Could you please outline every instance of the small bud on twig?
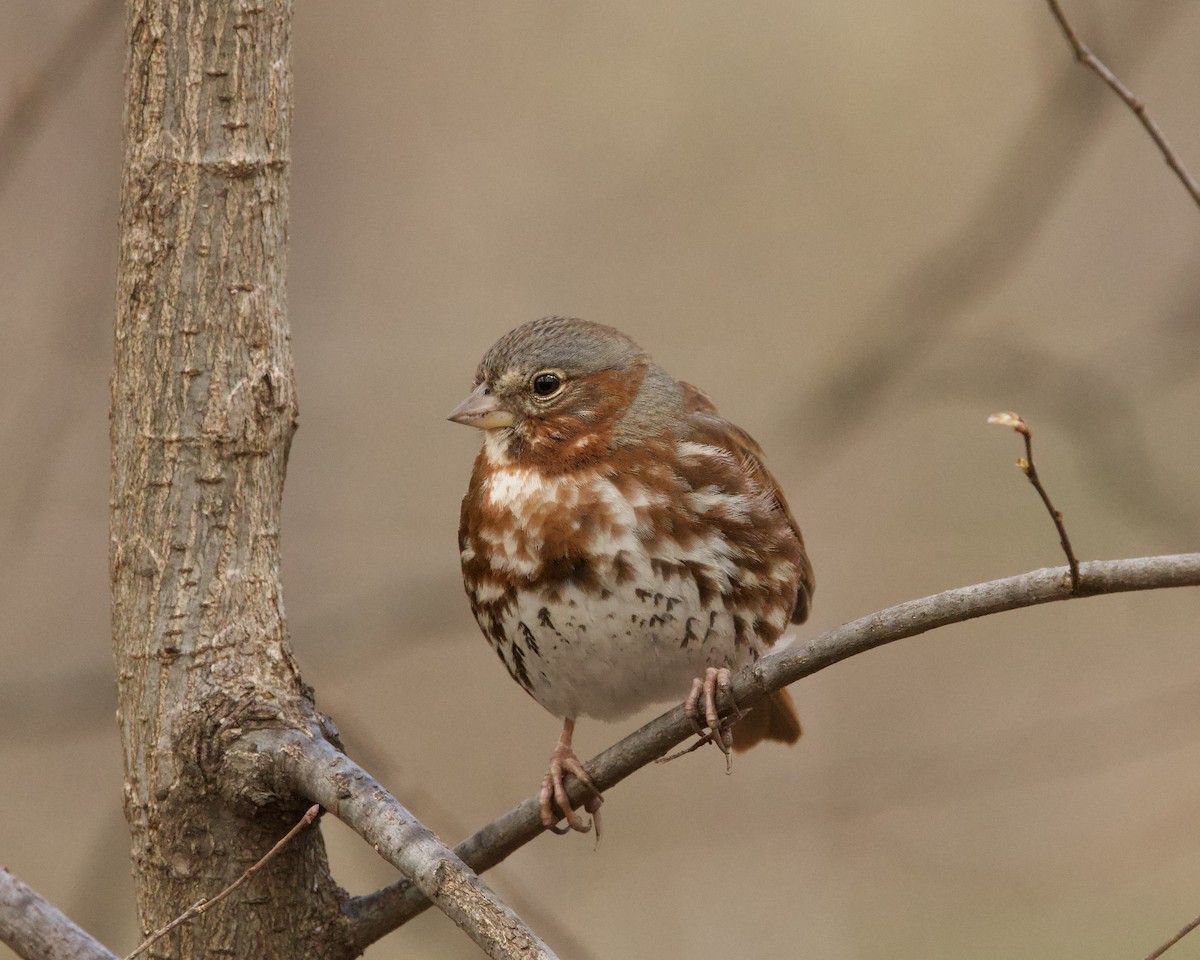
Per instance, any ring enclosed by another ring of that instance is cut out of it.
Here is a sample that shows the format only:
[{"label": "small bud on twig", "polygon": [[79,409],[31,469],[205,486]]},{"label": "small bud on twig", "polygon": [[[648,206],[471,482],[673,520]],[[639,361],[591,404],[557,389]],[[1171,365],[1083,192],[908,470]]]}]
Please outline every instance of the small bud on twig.
[{"label": "small bud on twig", "polygon": [[1017,414],[1010,412],[1004,412],[991,415],[988,418],[988,423],[1009,426],[1013,428],[1018,432],[1023,433],[1027,432],[1027,426],[1024,420]]},{"label": "small bud on twig", "polygon": [[1011,427],[1024,437],[1026,456],[1018,458],[1016,463],[1037,491],[1054,522],[1058,531],[1062,548],[1066,556],[1070,570],[1072,594],[1078,593],[1080,586],[1079,565],[1070,543],[1061,512],[1054,507],[1039,477],[1033,460],[1032,447],[1032,432],[1027,422],[1015,412],[1001,412],[988,417],[987,423]]}]

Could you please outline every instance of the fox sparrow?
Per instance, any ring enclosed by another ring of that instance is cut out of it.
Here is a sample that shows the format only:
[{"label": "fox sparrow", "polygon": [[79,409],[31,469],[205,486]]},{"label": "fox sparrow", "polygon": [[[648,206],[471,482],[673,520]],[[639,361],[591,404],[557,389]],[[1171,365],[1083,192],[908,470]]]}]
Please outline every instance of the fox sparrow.
[{"label": "fox sparrow", "polygon": [[564,724],[540,792],[542,822],[558,833],[556,806],[572,830],[591,829],[571,807],[562,780],[571,773],[593,791],[584,806],[599,825],[600,796],[571,746],[576,718],[583,716],[615,721],[647,705],[684,696],[685,710],[699,733],[729,754],[768,738],[794,744],[801,731],[787,692],[772,694],[735,725],[718,700],[728,697],[731,672],[751,663],[772,646],[790,621],[798,624],[807,617],[814,580],[798,526],[755,441],[720,415],[704,393],[664,372],[634,341],[613,328],[578,319],[549,316],[514,329],[490,348],[478,367],[473,389],[448,419],[483,430],[484,438],[462,506],[459,542],[465,586],[475,618],[511,677]]}]

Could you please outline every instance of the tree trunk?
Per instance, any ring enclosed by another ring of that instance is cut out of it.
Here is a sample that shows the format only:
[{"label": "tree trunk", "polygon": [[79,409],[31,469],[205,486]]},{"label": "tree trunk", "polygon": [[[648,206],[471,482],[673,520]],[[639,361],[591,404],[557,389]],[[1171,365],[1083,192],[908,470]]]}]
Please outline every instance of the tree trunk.
[{"label": "tree trunk", "polygon": [[[161,927],[199,899],[212,896],[254,862],[302,816],[306,802],[274,795],[230,776],[225,749],[238,734],[257,725],[311,724],[307,697],[288,646],[280,581],[280,516],[287,454],[296,423],[296,404],[285,303],[290,113],[290,0],[158,0],[129,0],[119,272],[111,421],[112,483],[110,560],[113,634],[125,768],[124,804],[132,835],[132,853],[141,925],[148,932]],[[171,957],[331,957],[352,955],[339,905],[344,895],[330,879],[319,829],[308,829],[223,905],[159,941],[152,951]]]}]

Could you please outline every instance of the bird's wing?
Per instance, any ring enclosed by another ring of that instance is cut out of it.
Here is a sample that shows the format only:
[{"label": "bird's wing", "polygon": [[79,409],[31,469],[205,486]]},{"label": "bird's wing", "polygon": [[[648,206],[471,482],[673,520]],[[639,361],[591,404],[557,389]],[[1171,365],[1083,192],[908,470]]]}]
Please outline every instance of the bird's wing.
[{"label": "bird's wing", "polygon": [[807,619],[815,586],[814,571],[807,555],[799,526],[777,481],[765,465],[763,451],[756,441],[742,429],[719,415],[716,407],[704,392],[690,383],[679,381],[683,399],[683,408],[689,428],[703,442],[728,451],[741,462],[748,476],[767,493],[785,517],[800,546],[801,569],[797,600],[790,621],[799,625]]}]

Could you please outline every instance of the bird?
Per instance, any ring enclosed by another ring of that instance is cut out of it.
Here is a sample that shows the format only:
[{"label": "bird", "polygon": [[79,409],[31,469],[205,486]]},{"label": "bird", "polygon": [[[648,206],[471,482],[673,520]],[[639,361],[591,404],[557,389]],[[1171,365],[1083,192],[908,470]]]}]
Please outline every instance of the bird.
[{"label": "bird", "polygon": [[[775,691],[744,715],[732,701],[731,675],[766,653],[790,625],[807,619],[816,582],[798,524],[758,445],[744,430],[722,417],[704,391],[667,373],[632,339],[613,327],[573,317],[551,316],[525,323],[500,337],[479,362],[472,389],[447,419],[483,431],[482,443],[461,508],[458,540],[464,584],[472,613],[492,649],[515,681],[564,725],[538,793],[541,821],[556,833],[599,831],[601,794],[572,748],[578,718],[618,721],[651,704],[680,700],[702,743],[713,741],[727,757],[766,739],[794,744],[802,730],[787,690]],[[573,809],[564,786],[568,774],[585,785],[587,820]]]}]

